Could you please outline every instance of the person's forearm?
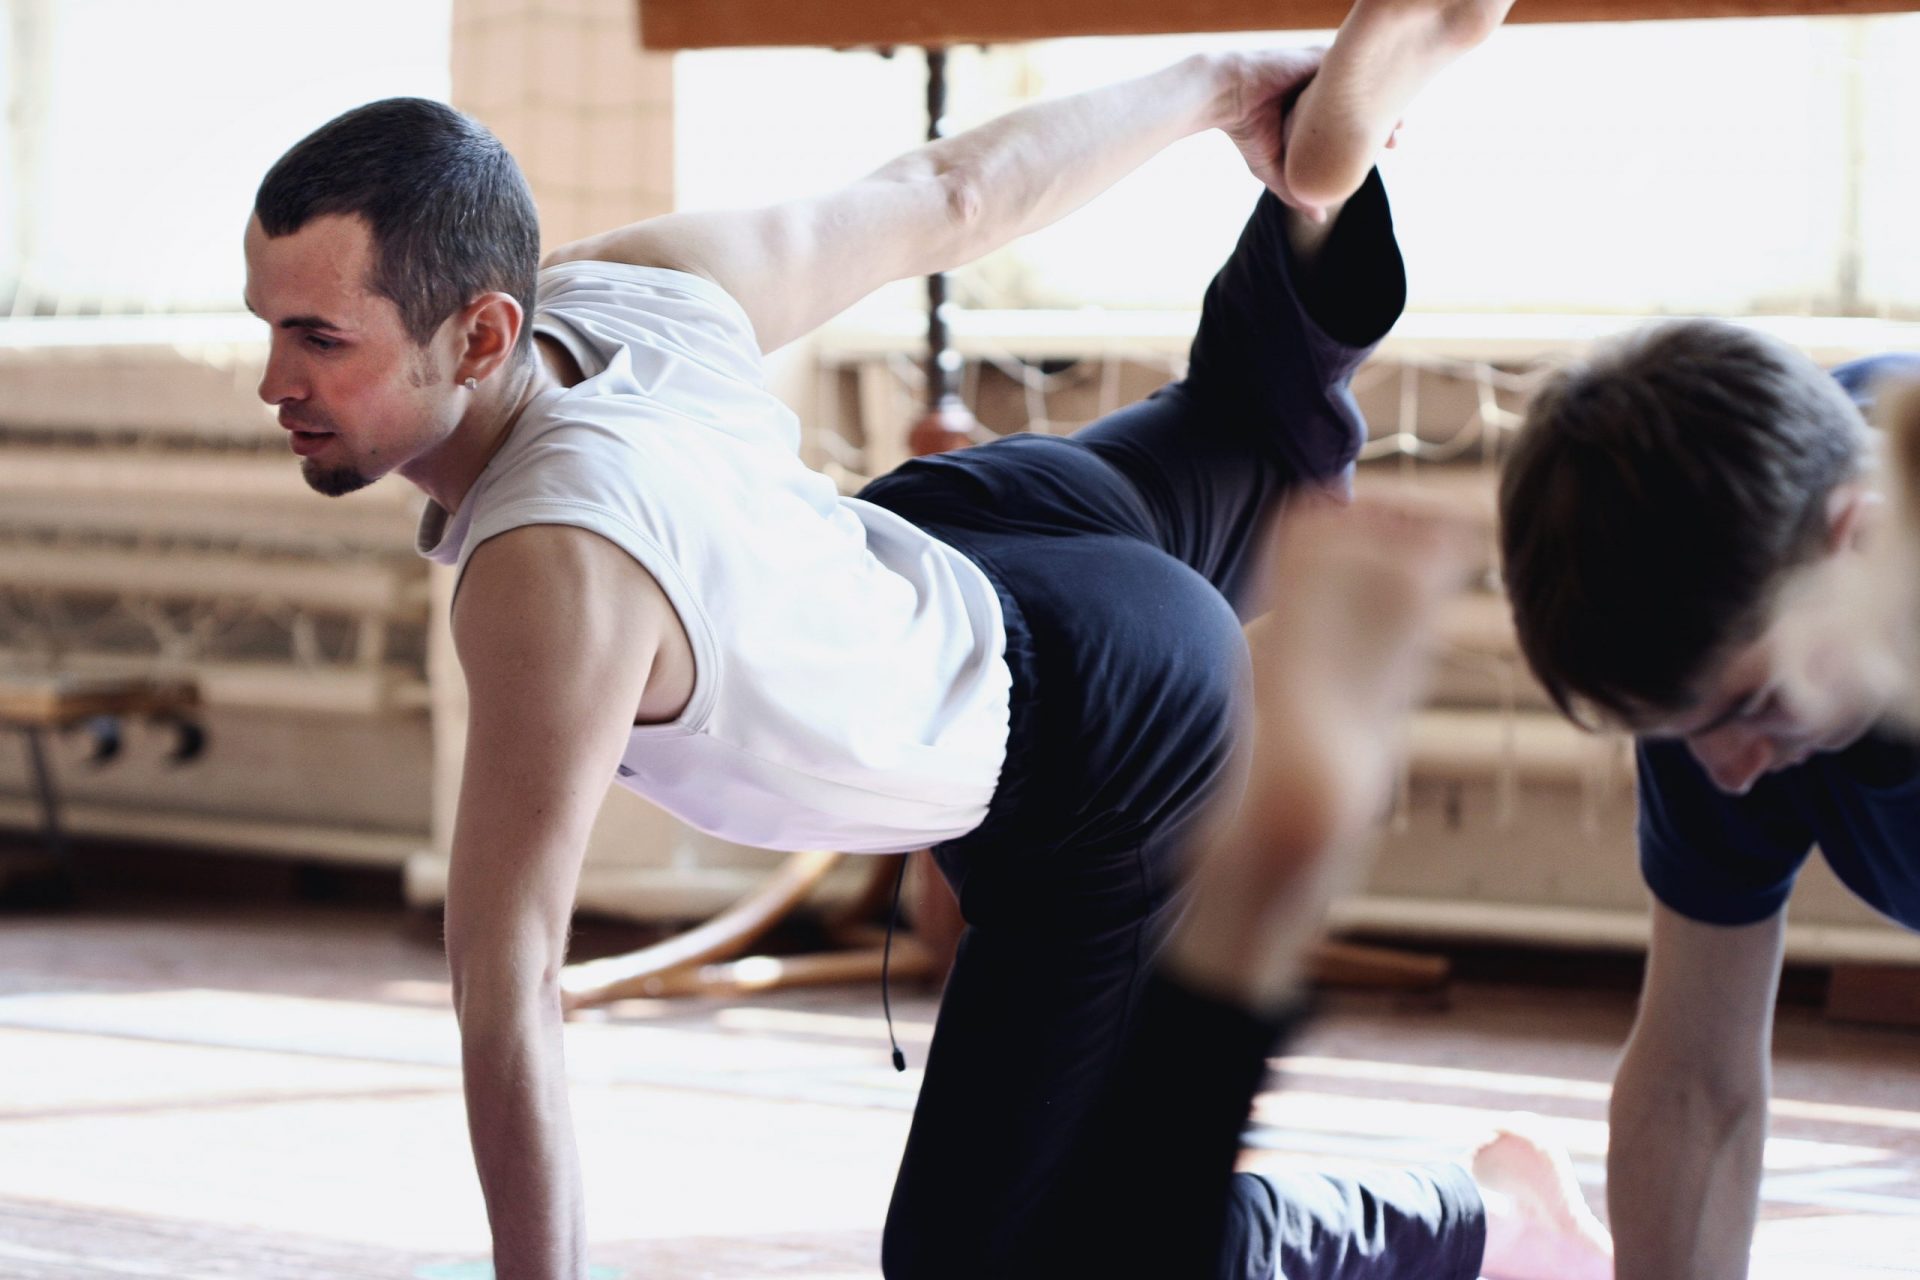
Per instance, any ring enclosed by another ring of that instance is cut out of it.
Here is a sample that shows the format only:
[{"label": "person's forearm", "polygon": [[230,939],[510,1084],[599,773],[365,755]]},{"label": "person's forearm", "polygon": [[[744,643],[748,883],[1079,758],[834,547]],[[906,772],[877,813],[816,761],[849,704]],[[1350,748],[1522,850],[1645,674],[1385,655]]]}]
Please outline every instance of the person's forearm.
[{"label": "person's forearm", "polygon": [[1226,122],[1235,106],[1232,55],[1196,55],[1148,76],[1032,105],[903,155],[873,175],[877,178],[938,177],[945,185],[955,236],[946,243],[928,242],[928,259],[913,266],[912,275],[954,268],[1057,220],[1090,200],[1173,142]]},{"label": "person's forearm", "polygon": [[1715,1090],[1703,1077],[1673,1062],[1636,1054],[1630,1048],[1616,1079],[1611,1106],[1607,1185],[1610,1226],[1615,1240],[1616,1274],[1624,1280],[1739,1280],[1747,1275],[1764,1149],[1767,1088],[1765,1072],[1730,1089]]},{"label": "person's forearm", "polygon": [[471,1141],[493,1236],[495,1274],[499,1280],[575,1280],[585,1273],[585,1249],[582,1192],[567,1097],[558,988],[546,987],[517,997],[490,999],[466,996],[461,1009],[463,1075]]}]

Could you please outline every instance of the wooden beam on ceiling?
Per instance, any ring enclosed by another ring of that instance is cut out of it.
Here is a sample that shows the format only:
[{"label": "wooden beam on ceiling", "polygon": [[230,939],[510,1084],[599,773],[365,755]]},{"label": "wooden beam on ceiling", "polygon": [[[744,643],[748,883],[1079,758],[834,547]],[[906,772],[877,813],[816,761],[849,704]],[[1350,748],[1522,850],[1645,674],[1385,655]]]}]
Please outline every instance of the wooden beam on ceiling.
[{"label": "wooden beam on ceiling", "polygon": [[[642,44],[654,50],[757,46],[873,47],[994,43],[1078,36],[1277,30],[1314,30],[1338,27],[1350,0],[1093,0],[763,0],[640,0]],[[1520,0],[1508,21],[1536,23],[1793,16],[1851,16],[1920,10],[1920,0]]]}]

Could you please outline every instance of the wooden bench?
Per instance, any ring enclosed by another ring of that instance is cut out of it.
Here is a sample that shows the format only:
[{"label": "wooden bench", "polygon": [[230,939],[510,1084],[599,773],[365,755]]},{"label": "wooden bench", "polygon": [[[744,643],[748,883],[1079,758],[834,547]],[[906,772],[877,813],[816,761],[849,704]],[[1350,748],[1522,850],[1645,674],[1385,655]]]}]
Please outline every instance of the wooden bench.
[{"label": "wooden bench", "polygon": [[[46,734],[94,721],[104,721],[116,739],[119,720],[130,717],[174,719],[182,726],[181,757],[197,754],[201,741],[198,727],[190,717],[200,700],[193,683],[132,677],[84,677],[56,674],[17,674],[0,672],[0,727],[19,731],[25,743],[41,813],[41,827],[47,858],[33,896],[37,899],[70,897],[73,885],[73,870],[61,824],[57,785],[46,754]],[[10,887],[11,875],[0,886]]]}]

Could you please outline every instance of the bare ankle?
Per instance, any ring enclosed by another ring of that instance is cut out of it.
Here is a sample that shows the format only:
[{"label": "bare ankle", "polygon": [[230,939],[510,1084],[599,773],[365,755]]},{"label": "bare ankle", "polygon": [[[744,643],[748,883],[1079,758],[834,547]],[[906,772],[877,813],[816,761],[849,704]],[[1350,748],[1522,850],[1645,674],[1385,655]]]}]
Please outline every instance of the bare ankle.
[{"label": "bare ankle", "polygon": [[1428,37],[1443,42],[1453,53],[1461,53],[1484,42],[1503,22],[1515,0],[1356,0],[1345,25],[1392,16],[1429,21]]},{"label": "bare ankle", "polygon": [[1325,205],[1344,198],[1358,188],[1407,105],[1435,74],[1490,36],[1505,17],[1512,0],[1356,0],[1318,72],[1299,100],[1293,136],[1285,161],[1285,181],[1303,205]]}]

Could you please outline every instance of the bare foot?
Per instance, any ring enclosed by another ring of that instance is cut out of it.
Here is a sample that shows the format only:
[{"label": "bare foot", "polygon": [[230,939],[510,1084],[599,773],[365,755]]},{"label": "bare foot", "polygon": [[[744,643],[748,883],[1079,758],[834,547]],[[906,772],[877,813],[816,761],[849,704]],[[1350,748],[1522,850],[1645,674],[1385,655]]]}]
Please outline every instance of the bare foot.
[{"label": "bare foot", "polygon": [[1470,1167],[1487,1207],[1487,1241],[1481,1269],[1486,1280],[1614,1280],[1611,1237],[1588,1207],[1566,1153],[1534,1133],[1530,1118],[1517,1116],[1511,1127],[1504,1127],[1474,1153]]},{"label": "bare foot", "polygon": [[1292,115],[1285,161],[1285,186],[1301,204],[1325,209],[1341,203],[1361,185],[1410,101],[1440,71],[1486,39],[1505,17],[1514,0],[1356,0],[1314,79],[1302,93]]},{"label": "bare foot", "polygon": [[1318,498],[1301,502],[1281,520],[1271,547],[1269,597],[1279,606],[1248,629],[1253,668],[1252,720],[1245,735],[1250,777],[1238,810],[1221,818],[1202,841],[1192,876],[1193,904],[1176,935],[1170,960],[1190,978],[1253,1007],[1271,1007],[1292,993],[1305,947],[1314,939],[1327,901],[1359,876],[1373,826],[1390,793],[1405,720],[1424,677],[1438,608],[1465,580],[1472,544],[1468,524],[1451,512],[1406,498],[1362,500],[1347,508]]}]

